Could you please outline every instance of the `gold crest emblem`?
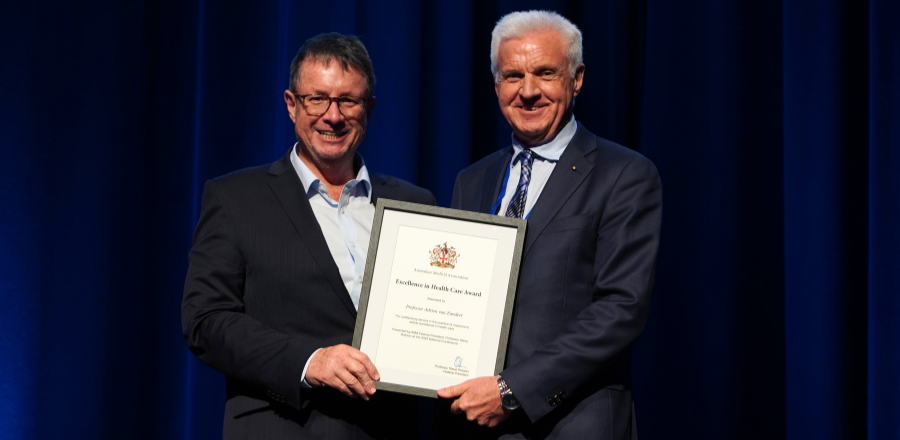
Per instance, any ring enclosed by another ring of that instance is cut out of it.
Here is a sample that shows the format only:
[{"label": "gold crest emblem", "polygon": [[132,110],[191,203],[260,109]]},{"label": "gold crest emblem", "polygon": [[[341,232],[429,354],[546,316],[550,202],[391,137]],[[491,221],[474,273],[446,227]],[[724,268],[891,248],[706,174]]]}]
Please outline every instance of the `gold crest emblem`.
[{"label": "gold crest emblem", "polygon": [[430,252],[430,265],[443,268],[449,268],[453,269],[457,263],[459,255],[453,247],[448,247],[446,241],[443,245],[439,244]]}]

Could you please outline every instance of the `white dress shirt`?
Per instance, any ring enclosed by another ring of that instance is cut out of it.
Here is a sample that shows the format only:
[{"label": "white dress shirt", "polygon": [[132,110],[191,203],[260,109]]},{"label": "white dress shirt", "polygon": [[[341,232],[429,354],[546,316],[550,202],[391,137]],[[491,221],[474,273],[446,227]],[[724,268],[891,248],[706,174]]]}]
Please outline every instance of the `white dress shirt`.
[{"label": "white dress shirt", "polygon": [[[331,199],[326,186],[315,175],[296,153],[296,143],[290,158],[292,164],[302,183],[316,219],[322,231],[330,252],[339,270],[343,282],[355,307],[358,308],[360,294],[365,268],[368,247],[375,210],[371,202],[371,184],[364,160],[355,178],[345,184],[338,201]],[[305,386],[309,386],[305,379],[309,362],[318,350],[310,356],[302,373],[301,383]]]},{"label": "white dress shirt", "polygon": [[[558,161],[576,132],[578,126],[573,114],[569,121],[557,135],[548,142],[529,148],[534,152],[532,169],[530,182],[528,186],[526,202],[524,211],[526,220],[540,195]],[[505,216],[510,201],[515,193],[521,175],[521,162],[516,159],[526,147],[512,135],[512,145],[514,150],[508,171],[508,176],[505,186],[505,192],[502,198],[497,215]]]}]

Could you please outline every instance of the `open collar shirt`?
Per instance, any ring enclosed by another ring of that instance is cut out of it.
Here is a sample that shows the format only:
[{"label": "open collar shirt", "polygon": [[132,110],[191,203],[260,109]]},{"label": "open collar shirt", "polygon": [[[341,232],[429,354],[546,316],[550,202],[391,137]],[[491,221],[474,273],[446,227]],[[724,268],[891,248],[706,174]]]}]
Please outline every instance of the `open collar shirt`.
[{"label": "open collar shirt", "polygon": [[316,219],[320,226],[331,254],[339,270],[343,282],[356,308],[358,306],[368,247],[375,210],[371,202],[371,182],[364,162],[360,156],[361,165],[356,177],[344,185],[339,200],[335,201],[330,197],[327,188],[299,157],[296,151],[291,156],[291,162],[302,183]]}]

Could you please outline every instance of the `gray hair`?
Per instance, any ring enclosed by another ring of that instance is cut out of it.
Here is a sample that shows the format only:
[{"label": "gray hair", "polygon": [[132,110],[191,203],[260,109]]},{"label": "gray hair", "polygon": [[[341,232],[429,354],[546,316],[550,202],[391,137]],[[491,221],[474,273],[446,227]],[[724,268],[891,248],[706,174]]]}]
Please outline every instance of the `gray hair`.
[{"label": "gray hair", "polygon": [[566,53],[569,63],[570,73],[574,79],[578,67],[583,61],[582,35],[580,30],[567,19],[555,12],[540,10],[530,10],[532,11],[512,12],[502,17],[497,23],[492,31],[491,50],[491,71],[495,78],[495,82],[499,82],[498,61],[499,47],[502,40],[512,38],[521,37],[531,32],[548,29],[557,32],[563,40],[566,49]]}]

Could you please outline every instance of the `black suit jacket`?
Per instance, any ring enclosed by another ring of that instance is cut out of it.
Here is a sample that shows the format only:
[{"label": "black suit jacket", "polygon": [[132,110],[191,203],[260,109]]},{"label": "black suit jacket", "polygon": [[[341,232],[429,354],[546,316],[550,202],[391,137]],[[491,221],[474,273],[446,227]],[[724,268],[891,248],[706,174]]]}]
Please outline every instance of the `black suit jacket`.
[{"label": "black suit jacket", "polygon": [[[224,430],[225,439],[336,438],[395,438],[416,435],[416,400],[385,392],[376,393],[369,402],[348,398],[328,388],[305,389],[300,384],[303,367],[316,349],[341,343],[350,344],[357,314],[300,181],[290,162],[291,149],[282,159],[270,165],[242,170],[207,182],[204,189],[201,212],[191,249],[182,307],[183,332],[189,347],[201,360],[226,375],[227,391]],[[393,177],[371,173],[372,202],[381,197],[428,204],[436,203],[432,193]]]},{"label": "black suit jacket", "polygon": [[[439,410],[438,433],[447,437],[569,438],[625,439],[631,437],[631,417],[630,348],[644,328],[652,293],[661,218],[661,186],[656,167],[642,155],[596,136],[580,126],[558,162],[529,217],[505,371],[500,372],[522,406],[508,420],[493,430],[475,429],[473,424]],[[459,173],[454,191],[452,207],[487,213],[496,202],[513,150],[511,146],[487,157]]]}]

